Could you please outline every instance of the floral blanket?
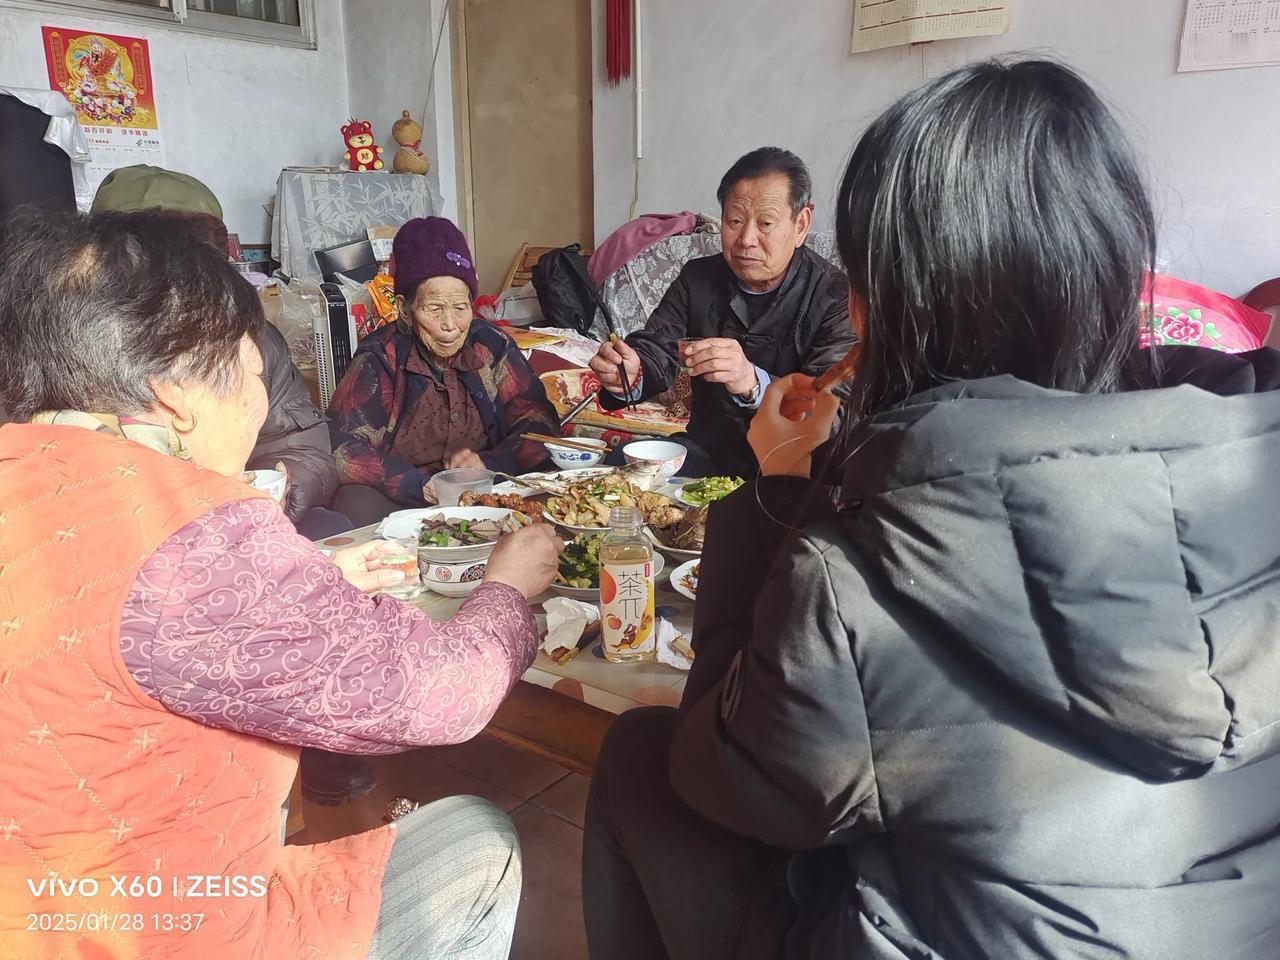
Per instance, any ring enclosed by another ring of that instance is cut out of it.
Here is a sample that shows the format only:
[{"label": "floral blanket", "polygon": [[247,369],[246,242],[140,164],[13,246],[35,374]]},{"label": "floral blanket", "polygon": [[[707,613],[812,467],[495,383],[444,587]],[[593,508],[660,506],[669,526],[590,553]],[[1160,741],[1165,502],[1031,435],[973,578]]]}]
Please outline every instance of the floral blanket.
[{"label": "floral blanket", "polygon": [[1164,275],[1156,275],[1150,293],[1153,309],[1149,324],[1142,331],[1143,347],[1167,345],[1195,346],[1231,353],[1245,352],[1263,347],[1271,322],[1270,317],[1225,295],[1194,284]]}]

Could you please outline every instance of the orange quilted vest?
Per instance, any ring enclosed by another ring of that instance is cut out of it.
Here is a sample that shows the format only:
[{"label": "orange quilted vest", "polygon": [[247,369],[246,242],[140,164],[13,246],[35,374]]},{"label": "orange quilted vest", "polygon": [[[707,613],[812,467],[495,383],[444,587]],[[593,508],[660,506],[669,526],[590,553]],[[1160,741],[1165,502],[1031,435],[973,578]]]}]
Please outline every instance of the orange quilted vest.
[{"label": "orange quilted vest", "polygon": [[297,958],[364,960],[380,904],[380,885],[393,834],[389,828],[318,846],[281,847],[281,808],[298,769],[298,749],[196,723],[166,711],[131,680],[118,649],[122,609],[143,562],[172,534],[221,504],[256,495],[241,482],[214,474],[124,439],[69,426],[8,425],[0,428],[0,957],[94,960],[293,960]]}]

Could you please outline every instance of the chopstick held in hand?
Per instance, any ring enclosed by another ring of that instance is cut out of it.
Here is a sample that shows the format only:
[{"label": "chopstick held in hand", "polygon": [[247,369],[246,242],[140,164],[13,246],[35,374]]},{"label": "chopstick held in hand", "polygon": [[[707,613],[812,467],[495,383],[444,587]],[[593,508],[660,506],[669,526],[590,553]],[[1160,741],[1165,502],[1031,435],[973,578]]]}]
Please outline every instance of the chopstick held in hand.
[{"label": "chopstick held in hand", "polygon": [[[618,362],[618,372],[623,388],[626,401],[626,408],[633,409],[635,401],[632,395],[632,389],[626,374],[624,362]],[[616,332],[610,332],[610,342],[615,348],[621,339]]]}]

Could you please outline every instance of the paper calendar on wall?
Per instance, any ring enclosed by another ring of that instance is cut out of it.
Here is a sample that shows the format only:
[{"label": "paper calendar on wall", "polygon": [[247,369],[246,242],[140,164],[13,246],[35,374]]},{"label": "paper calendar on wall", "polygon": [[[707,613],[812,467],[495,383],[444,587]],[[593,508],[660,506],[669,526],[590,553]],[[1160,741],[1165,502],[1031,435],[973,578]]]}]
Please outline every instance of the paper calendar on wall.
[{"label": "paper calendar on wall", "polygon": [[852,53],[860,53],[894,46],[956,38],[1004,34],[1010,29],[1013,0],[855,0]]},{"label": "paper calendar on wall", "polygon": [[1180,51],[1179,71],[1193,71],[1267,65],[1280,65],[1280,0],[1188,0]]},{"label": "paper calendar on wall", "polygon": [[93,191],[112,170],[134,164],[164,165],[165,157],[158,116],[148,40],[81,30],[43,26],[42,31],[50,88],[64,93],[75,110],[90,146],[91,159],[86,170]]}]

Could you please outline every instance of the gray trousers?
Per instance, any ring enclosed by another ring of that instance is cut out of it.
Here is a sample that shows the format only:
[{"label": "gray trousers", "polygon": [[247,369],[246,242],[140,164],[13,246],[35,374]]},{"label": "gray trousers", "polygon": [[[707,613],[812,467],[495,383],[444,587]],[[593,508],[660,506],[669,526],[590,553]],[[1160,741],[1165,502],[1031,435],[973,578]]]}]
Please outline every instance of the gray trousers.
[{"label": "gray trousers", "polygon": [[449,797],[421,808],[395,822],[397,833],[383,879],[381,908],[376,925],[369,960],[505,960],[509,955],[521,890],[521,856],[515,828],[508,816],[490,802],[474,797]]}]

